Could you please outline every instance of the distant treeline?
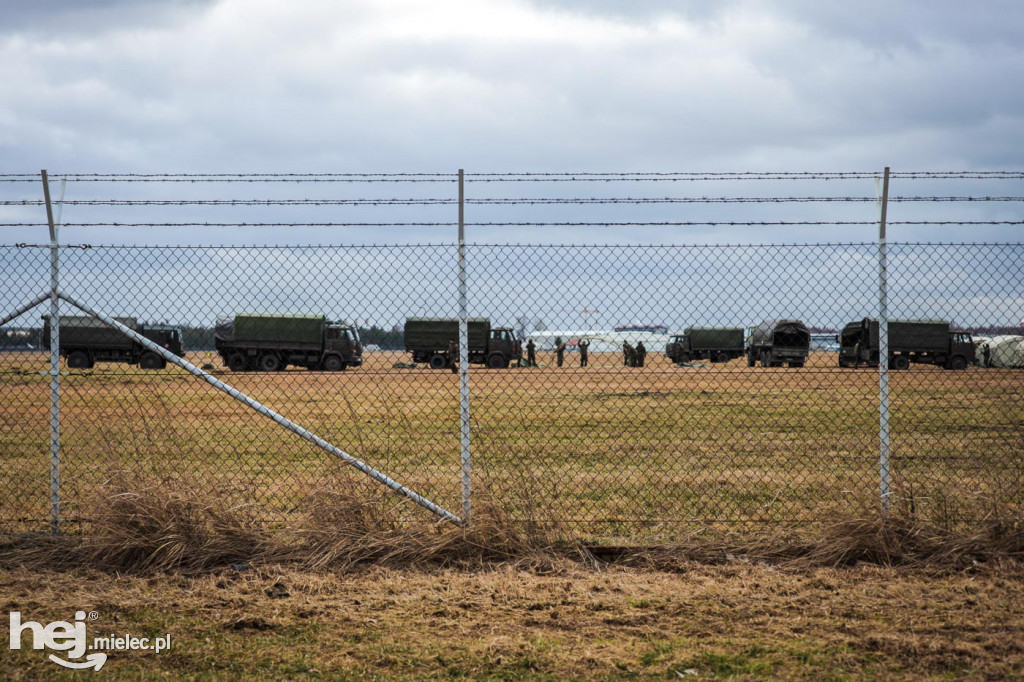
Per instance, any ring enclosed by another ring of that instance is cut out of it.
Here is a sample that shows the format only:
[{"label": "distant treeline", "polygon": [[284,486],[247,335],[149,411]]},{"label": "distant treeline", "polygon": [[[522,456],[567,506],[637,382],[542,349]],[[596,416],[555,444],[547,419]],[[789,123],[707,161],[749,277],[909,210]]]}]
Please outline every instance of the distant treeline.
[{"label": "distant treeline", "polygon": [[359,330],[360,339],[364,346],[371,345],[375,345],[379,347],[383,350],[404,350],[404,332],[400,329],[393,329],[389,330],[376,326],[372,326],[368,328],[360,327]]},{"label": "distant treeline", "polygon": [[8,328],[6,329],[0,329],[0,348],[13,350],[18,349],[33,349],[39,347],[41,336],[41,328]]}]

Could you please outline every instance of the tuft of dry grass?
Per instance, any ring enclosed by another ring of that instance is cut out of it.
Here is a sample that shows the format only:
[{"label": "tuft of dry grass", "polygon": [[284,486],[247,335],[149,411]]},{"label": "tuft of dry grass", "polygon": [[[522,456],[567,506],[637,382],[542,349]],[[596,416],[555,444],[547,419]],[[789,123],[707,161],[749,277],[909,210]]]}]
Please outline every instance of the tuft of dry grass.
[{"label": "tuft of dry grass", "polygon": [[818,541],[810,544],[801,558],[815,565],[837,566],[850,565],[862,562],[890,566],[934,566],[954,568],[964,568],[978,562],[1024,559],[1024,524],[1003,522],[990,524],[974,531],[956,530],[923,522],[899,518],[874,517],[841,522],[826,528]]},{"label": "tuft of dry grass", "polygon": [[402,505],[369,484],[350,482],[328,492],[320,492],[310,498],[307,515],[293,531],[298,543],[282,551],[277,558],[315,569],[347,570],[362,564],[391,567],[467,565],[500,562],[532,562],[565,550],[559,539],[559,525],[553,522],[524,524],[514,519],[485,491],[475,494],[471,524],[461,527],[430,518],[417,510],[411,515],[407,505]]},{"label": "tuft of dry grass", "polygon": [[38,537],[26,548],[9,547],[5,554],[18,563],[58,568],[90,567],[107,571],[151,572],[171,571],[196,572],[250,560],[266,551],[273,543],[267,532],[244,508],[228,506],[224,497],[213,491],[172,481],[157,481],[129,471],[120,471],[111,475],[83,506],[91,522],[81,535],[48,536]]},{"label": "tuft of dry grass", "polygon": [[200,485],[181,481],[156,481],[128,471],[114,473],[83,506],[83,515],[91,520],[80,535],[23,536],[0,547],[0,564],[57,569],[84,568],[126,573],[165,572],[197,573],[231,565],[283,563],[314,570],[346,571],[366,564],[380,567],[475,566],[505,562],[521,565],[546,563],[567,552],[558,523],[548,520],[526,524],[514,519],[483,490],[475,495],[472,523],[465,527],[439,521],[367,482],[342,479],[306,498],[306,512],[291,524],[272,527],[259,521],[250,506],[228,506],[224,497]]},{"label": "tuft of dry grass", "polygon": [[715,564],[737,561],[766,563],[795,568],[829,567],[834,568],[864,564],[888,567],[924,568],[948,570],[963,570],[985,563],[1024,563],[1024,522],[998,522],[976,530],[956,530],[915,520],[876,515],[826,524],[808,534],[786,538],[773,537],[753,538],[746,536],[738,540],[701,536],[688,544],[635,549],[621,552],[617,559],[620,563],[660,570],[685,570],[694,563]]}]

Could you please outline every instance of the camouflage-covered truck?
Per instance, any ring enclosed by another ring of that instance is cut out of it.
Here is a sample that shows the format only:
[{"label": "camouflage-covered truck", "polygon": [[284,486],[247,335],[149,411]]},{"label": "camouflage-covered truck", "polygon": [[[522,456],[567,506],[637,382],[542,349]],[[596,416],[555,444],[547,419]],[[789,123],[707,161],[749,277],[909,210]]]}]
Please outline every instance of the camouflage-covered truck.
[{"label": "camouflage-covered truck", "polygon": [[753,329],[747,349],[748,367],[754,367],[759,361],[762,367],[780,367],[785,364],[792,368],[803,367],[809,354],[810,338],[809,330],[801,321],[793,319],[765,320]]},{"label": "camouflage-covered truck", "polygon": [[[421,318],[407,318],[404,330],[404,340],[406,351],[411,353],[415,363],[426,363],[431,369],[446,369],[459,359],[450,357],[449,348],[452,341],[459,342],[458,319],[448,318],[425,317]],[[467,322],[469,363],[483,364],[492,369],[508,368],[512,362],[520,359],[522,352],[521,344],[511,328],[491,328],[489,318],[469,318]]]},{"label": "camouflage-covered truck", "polygon": [[688,328],[680,335],[673,335],[666,347],[665,354],[672,362],[677,364],[698,360],[709,360],[714,363],[725,362],[744,355],[744,330],[740,328],[712,327],[693,327]]},{"label": "camouflage-covered truck", "polygon": [[278,371],[294,365],[312,370],[339,371],[362,365],[362,349],[357,330],[351,325],[332,322],[323,315],[307,314],[238,313],[232,318],[217,319],[214,337],[216,349],[225,365],[233,371]]},{"label": "camouflage-covered truck", "polygon": [[[162,369],[166,367],[166,360],[117,330],[90,316],[61,316],[59,327],[59,354],[66,358],[68,368],[93,368],[96,362],[117,362],[138,365],[143,369]],[[115,317],[113,319],[158,345],[181,357],[184,353],[182,329],[173,326],[140,324],[136,317]],[[45,315],[41,338],[41,346],[50,347],[50,317]]]},{"label": "camouflage-covered truck", "polygon": [[[949,322],[942,320],[890,320],[888,324],[889,368],[899,370],[908,369],[912,363],[933,364],[947,369],[964,370],[975,360],[975,348],[970,333],[951,329]],[[863,364],[870,367],[877,367],[879,363],[879,329],[877,320],[869,318],[846,324],[839,336],[840,348],[838,362],[840,367],[857,367]]]}]

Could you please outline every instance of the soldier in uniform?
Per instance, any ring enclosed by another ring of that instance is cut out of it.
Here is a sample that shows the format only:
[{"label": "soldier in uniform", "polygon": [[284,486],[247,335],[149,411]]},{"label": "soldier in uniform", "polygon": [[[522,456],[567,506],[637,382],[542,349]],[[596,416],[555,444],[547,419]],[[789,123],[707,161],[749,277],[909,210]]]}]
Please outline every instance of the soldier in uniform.
[{"label": "soldier in uniform", "polygon": [[635,351],[631,344],[627,341],[623,341],[624,362],[624,366],[631,367],[635,365]]},{"label": "soldier in uniform", "polygon": [[537,367],[536,356],[536,345],[533,339],[531,337],[526,344],[527,352],[527,367]]},{"label": "soldier in uniform", "polygon": [[635,356],[636,360],[635,365],[637,367],[644,367],[645,360],[646,356],[646,348],[641,340],[637,345],[635,351]]},{"label": "soldier in uniform", "polygon": [[455,340],[453,339],[449,341],[448,351],[450,368],[452,373],[457,373],[458,369],[457,364],[458,352],[458,346]]},{"label": "soldier in uniform", "polygon": [[585,338],[579,340],[577,344],[580,355],[580,367],[588,367],[588,353],[590,342]]},{"label": "soldier in uniform", "polygon": [[562,367],[564,360],[564,354],[566,349],[566,345],[562,340],[560,336],[555,339],[555,347],[556,353],[557,367]]}]

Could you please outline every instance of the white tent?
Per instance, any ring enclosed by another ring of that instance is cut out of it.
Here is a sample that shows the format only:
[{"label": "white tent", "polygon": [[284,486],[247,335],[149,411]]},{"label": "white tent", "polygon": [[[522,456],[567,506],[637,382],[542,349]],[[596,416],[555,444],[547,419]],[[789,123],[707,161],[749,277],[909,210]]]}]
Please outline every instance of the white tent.
[{"label": "white tent", "polygon": [[555,338],[561,338],[567,345],[568,351],[574,351],[579,340],[586,337],[590,342],[589,352],[593,353],[614,352],[622,352],[623,342],[627,341],[635,347],[638,342],[642,341],[648,353],[661,353],[670,339],[669,335],[640,331],[580,330],[554,331],[533,332],[527,335],[527,339],[533,339],[538,350],[555,350]]},{"label": "white tent", "polygon": [[986,341],[989,351],[988,366],[999,368],[1024,368],[1024,336],[1008,335],[1003,335],[988,339],[982,339],[977,345],[977,357],[979,364],[985,365],[984,355]]}]

